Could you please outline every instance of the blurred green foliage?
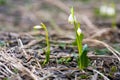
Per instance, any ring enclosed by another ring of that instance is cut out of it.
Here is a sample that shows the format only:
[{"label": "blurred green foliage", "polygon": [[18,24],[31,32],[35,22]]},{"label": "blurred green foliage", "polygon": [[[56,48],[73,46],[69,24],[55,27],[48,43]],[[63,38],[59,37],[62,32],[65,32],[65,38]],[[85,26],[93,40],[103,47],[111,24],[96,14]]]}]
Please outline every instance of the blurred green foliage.
[{"label": "blurred green foliage", "polygon": [[57,63],[61,64],[64,63],[62,64],[67,64],[72,61],[72,58],[70,57],[66,58],[61,58],[57,60]]},{"label": "blurred green foliage", "polygon": [[80,75],[80,78],[83,79],[87,79],[88,77],[89,76],[82,74],[84,75]]},{"label": "blurred green foliage", "polygon": [[16,75],[18,73],[18,69],[16,68],[14,68],[13,71]]},{"label": "blurred green foliage", "polygon": [[2,5],[6,5],[7,1],[8,0],[0,0],[0,7]]},{"label": "blurred green foliage", "polygon": [[114,77],[114,73],[117,72],[117,66],[112,66],[110,70],[109,75],[110,77]]},{"label": "blurred green foliage", "polygon": [[102,49],[96,49],[94,50],[96,55],[104,55],[110,53],[110,51],[106,48]]},{"label": "blurred green foliage", "polygon": [[3,80],[9,80],[6,76]]},{"label": "blurred green foliage", "polygon": [[5,42],[0,40],[0,47],[2,47],[6,46],[6,43]]}]

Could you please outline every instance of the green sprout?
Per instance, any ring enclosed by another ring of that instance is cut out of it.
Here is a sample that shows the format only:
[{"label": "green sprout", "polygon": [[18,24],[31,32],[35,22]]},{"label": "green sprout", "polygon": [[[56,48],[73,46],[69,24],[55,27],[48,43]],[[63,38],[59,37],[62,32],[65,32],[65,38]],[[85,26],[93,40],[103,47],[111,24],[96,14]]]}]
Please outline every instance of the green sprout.
[{"label": "green sprout", "polygon": [[46,58],[45,59],[43,65],[47,64],[49,62],[50,54],[50,45],[49,40],[48,31],[46,27],[42,22],[40,27],[39,25],[35,26],[34,25],[34,29],[42,29],[42,27],[45,31],[46,37],[46,41],[47,47],[45,51]]},{"label": "green sprout", "polygon": [[78,22],[77,21],[76,17],[74,15],[74,9],[72,6],[71,11],[71,13],[68,19],[68,23],[69,22],[74,25],[76,36],[76,41],[78,49],[79,55],[78,56],[78,60],[77,58],[78,62],[78,65],[79,69],[83,69],[88,66],[88,62],[89,62],[87,55],[88,49],[87,45],[82,46],[82,43],[84,35],[83,34],[81,29],[80,28],[80,23]]}]

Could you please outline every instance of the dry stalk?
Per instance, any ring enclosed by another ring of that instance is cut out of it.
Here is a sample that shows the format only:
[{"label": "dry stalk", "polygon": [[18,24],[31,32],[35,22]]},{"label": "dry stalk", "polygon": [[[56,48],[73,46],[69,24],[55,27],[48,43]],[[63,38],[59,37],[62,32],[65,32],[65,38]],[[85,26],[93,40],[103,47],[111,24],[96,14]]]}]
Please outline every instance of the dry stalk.
[{"label": "dry stalk", "polygon": [[111,80],[105,76],[105,75],[98,71],[94,69],[93,68],[93,72],[95,72],[102,76],[105,80]]},{"label": "dry stalk", "polygon": [[[22,65],[20,59],[19,61],[16,57],[12,57],[7,53],[5,52],[7,51],[1,51],[0,54],[1,57],[3,57],[3,60],[8,63],[22,72],[27,74],[28,75],[34,80],[39,80],[39,77],[33,74],[30,70],[26,68]],[[10,72],[10,71],[9,70],[9,72]]]},{"label": "dry stalk", "polygon": [[23,52],[26,57],[27,55],[27,54],[25,50],[24,51],[24,46],[21,39],[16,40],[18,41],[18,45]]},{"label": "dry stalk", "polygon": [[[90,42],[100,44],[104,45],[109,51],[113,53],[114,57],[115,55],[116,57],[120,62],[120,58],[117,54],[120,54],[120,53],[110,46],[104,42],[94,39],[84,39],[84,42]],[[116,52],[117,52],[118,53],[116,53]]]},{"label": "dry stalk", "polygon": [[41,80],[45,80],[54,75],[51,73],[49,73],[49,74],[45,76],[42,78],[39,79]]},{"label": "dry stalk", "polygon": [[94,73],[94,75],[93,75],[91,80],[97,80],[98,78],[98,73]]}]

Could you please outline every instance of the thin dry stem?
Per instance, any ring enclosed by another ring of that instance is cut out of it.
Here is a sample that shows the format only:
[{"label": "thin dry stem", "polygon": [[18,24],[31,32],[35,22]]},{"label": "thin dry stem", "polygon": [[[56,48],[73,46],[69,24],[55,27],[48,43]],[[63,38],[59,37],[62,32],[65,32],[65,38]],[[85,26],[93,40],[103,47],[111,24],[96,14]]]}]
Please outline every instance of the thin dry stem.
[{"label": "thin dry stem", "polygon": [[104,42],[98,40],[92,39],[86,39],[83,41],[87,42],[91,42],[101,44],[105,46],[109,51],[113,53],[113,55],[117,57],[120,62],[120,59],[118,55],[117,54],[120,54],[117,50],[117,52],[116,54],[116,50]]},{"label": "thin dry stem", "polygon": [[92,70],[102,76],[105,80],[111,80],[105,76],[105,75],[98,71],[94,69]]}]

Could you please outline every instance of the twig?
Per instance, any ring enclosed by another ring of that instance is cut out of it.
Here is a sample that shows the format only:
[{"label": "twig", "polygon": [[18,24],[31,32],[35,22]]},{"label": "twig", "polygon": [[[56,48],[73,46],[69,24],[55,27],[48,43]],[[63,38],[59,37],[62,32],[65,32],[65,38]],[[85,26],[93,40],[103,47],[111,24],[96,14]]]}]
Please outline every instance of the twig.
[{"label": "twig", "polygon": [[8,76],[8,74],[7,74],[1,70],[0,69],[0,73],[6,76],[7,78]]},{"label": "twig", "polygon": [[24,51],[24,46],[21,40],[21,39],[16,40],[18,41],[18,45],[23,52],[26,57],[27,57],[27,54],[25,50]]},{"label": "twig", "polygon": [[[111,30],[111,28],[105,28],[97,31],[92,35],[87,38],[87,39],[91,39],[99,37],[101,37],[105,34],[109,33]],[[94,30],[94,29],[93,28],[93,30]]]},{"label": "twig", "polygon": [[0,62],[0,65],[4,66],[5,68],[10,74],[14,74],[7,66]]},{"label": "twig", "polygon": [[27,45],[24,45],[24,48],[28,48],[44,40],[45,39],[41,39],[39,40],[34,40],[30,41]]},{"label": "twig", "polygon": [[94,73],[94,75],[93,75],[91,80],[97,80],[98,76],[98,73]]},{"label": "twig", "polygon": [[39,79],[41,80],[45,80],[50,77],[54,75],[51,73],[49,73],[49,74],[45,76],[42,78]]},{"label": "twig", "polygon": [[117,52],[116,54],[116,50],[104,42],[98,40],[92,39],[86,39],[83,41],[88,42],[92,42],[104,45],[107,49],[113,53],[113,55],[117,57],[120,62],[120,59],[118,55],[116,55],[119,53],[120,55],[120,53],[117,51],[118,53]]},{"label": "twig", "polygon": [[105,76],[105,75],[94,69],[93,68],[93,72],[95,72],[102,76],[105,80],[111,80]]},{"label": "twig", "polygon": [[39,77],[35,75],[27,68],[22,65],[20,59],[19,61],[16,57],[12,57],[7,53],[5,52],[7,51],[0,51],[0,56],[2,56],[6,62],[10,62],[8,63],[13,66],[22,72],[26,73],[34,80],[39,80]]},{"label": "twig", "polygon": [[119,52],[110,46],[109,46],[111,49],[119,55],[120,55],[120,52]]}]

